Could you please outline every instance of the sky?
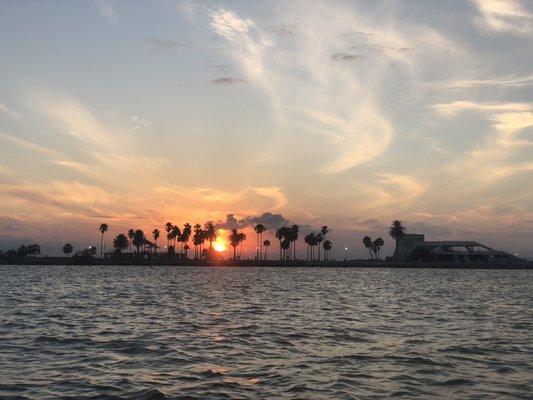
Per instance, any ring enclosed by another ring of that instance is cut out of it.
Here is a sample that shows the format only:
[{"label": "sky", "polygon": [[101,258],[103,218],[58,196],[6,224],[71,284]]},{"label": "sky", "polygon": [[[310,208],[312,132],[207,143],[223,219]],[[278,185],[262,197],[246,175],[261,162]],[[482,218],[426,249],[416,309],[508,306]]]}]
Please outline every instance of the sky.
[{"label": "sky", "polygon": [[0,8],[0,249],[30,242],[40,243],[45,253],[57,254],[66,241],[79,248],[99,243],[99,224],[108,223],[108,247],[113,236],[131,228],[162,229],[167,221],[178,224],[216,221],[221,229],[237,226],[248,232],[247,251],[251,256],[257,244],[249,226],[265,221],[270,236],[275,226],[298,223],[306,233],[327,224],[334,247],[333,256],[341,259],[347,246],[351,257],[363,257],[367,254],[361,242],[363,235],[385,238],[384,254],[392,252],[393,242],[386,232],[392,220],[401,219],[410,233],[424,233],[428,239],[472,240],[525,256],[533,256],[533,2],[516,0],[370,1],[111,1],[32,1],[2,0]]}]

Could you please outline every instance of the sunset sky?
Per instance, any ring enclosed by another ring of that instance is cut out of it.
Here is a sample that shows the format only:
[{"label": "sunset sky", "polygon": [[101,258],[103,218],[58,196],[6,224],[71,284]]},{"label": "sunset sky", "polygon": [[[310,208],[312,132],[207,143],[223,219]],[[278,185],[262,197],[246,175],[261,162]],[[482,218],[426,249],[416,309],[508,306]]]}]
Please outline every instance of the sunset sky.
[{"label": "sunset sky", "polygon": [[[46,253],[57,254],[65,241],[80,247],[99,243],[99,223],[109,224],[108,247],[113,236],[130,228],[163,229],[165,223],[221,221],[221,227],[253,225],[264,212],[267,225],[299,223],[307,230],[329,225],[337,259],[348,245],[352,258],[367,255],[360,241],[365,234],[384,237],[388,255],[394,245],[386,233],[392,219],[402,219],[409,232],[425,233],[429,239],[474,239],[506,251],[533,257],[533,2],[496,0],[460,1],[94,1],[3,1],[0,7],[0,248],[10,248],[29,241],[40,243]],[[255,248],[255,237],[249,232],[248,251]]]}]

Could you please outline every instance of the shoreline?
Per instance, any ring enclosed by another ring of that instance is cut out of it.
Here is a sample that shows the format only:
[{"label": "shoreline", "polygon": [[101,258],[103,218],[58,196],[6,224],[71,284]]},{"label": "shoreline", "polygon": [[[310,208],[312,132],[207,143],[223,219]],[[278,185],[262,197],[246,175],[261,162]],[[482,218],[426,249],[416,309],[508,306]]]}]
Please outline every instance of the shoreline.
[{"label": "shoreline", "polygon": [[324,261],[292,260],[283,261],[277,260],[169,260],[162,259],[152,260],[130,260],[88,259],[78,260],[67,257],[30,257],[22,259],[0,261],[0,265],[12,265],[73,266],[162,266],[235,267],[275,267],[280,268],[284,267],[303,268],[413,268],[436,269],[533,269],[533,261],[526,261],[504,264],[479,264],[445,263],[440,262],[432,263],[401,262],[368,260]]}]

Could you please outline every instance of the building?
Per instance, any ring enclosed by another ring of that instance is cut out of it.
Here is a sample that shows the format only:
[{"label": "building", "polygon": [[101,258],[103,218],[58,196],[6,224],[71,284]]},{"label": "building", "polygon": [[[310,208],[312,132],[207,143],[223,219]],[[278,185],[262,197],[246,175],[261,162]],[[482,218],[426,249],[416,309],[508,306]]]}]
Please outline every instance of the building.
[{"label": "building", "polygon": [[508,263],[519,261],[519,258],[505,252],[496,250],[474,241],[426,241],[424,234],[407,234],[398,243],[398,259],[404,261],[442,262],[465,263],[493,263],[497,264]]}]

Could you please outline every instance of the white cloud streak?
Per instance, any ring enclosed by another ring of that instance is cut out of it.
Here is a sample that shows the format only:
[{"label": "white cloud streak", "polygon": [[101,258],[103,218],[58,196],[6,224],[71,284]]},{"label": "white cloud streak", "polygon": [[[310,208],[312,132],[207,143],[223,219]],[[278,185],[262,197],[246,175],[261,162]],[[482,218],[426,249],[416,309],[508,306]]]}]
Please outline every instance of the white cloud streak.
[{"label": "white cloud streak", "polygon": [[[393,125],[382,108],[383,80],[387,75],[398,73],[391,67],[391,63],[398,63],[401,72],[413,76],[419,68],[417,61],[421,55],[434,55],[441,58],[444,51],[453,51],[454,47],[450,41],[430,28],[419,26],[410,26],[402,30],[389,26],[377,26],[350,10],[344,10],[341,6],[331,7],[326,3],[318,2],[311,4],[295,3],[284,17],[288,19],[297,18],[299,23],[292,28],[290,39],[269,36],[254,20],[242,17],[228,9],[217,9],[211,13],[211,29],[229,44],[229,54],[245,75],[248,81],[258,87],[268,96],[279,122],[291,126],[297,125],[321,137],[329,146],[334,157],[318,168],[323,173],[336,174],[372,161],[387,151],[395,136]],[[340,54],[349,54],[345,51],[355,43],[371,51],[372,58],[366,58],[363,66],[359,67],[353,63],[340,63],[331,57]],[[361,27],[368,35],[345,35],[355,27]]]},{"label": "white cloud streak", "polygon": [[532,15],[522,6],[521,2],[514,0],[473,0],[478,10],[480,17],[477,21],[479,27],[485,30],[501,33],[508,33],[522,35],[530,35],[533,31],[533,24]]}]

